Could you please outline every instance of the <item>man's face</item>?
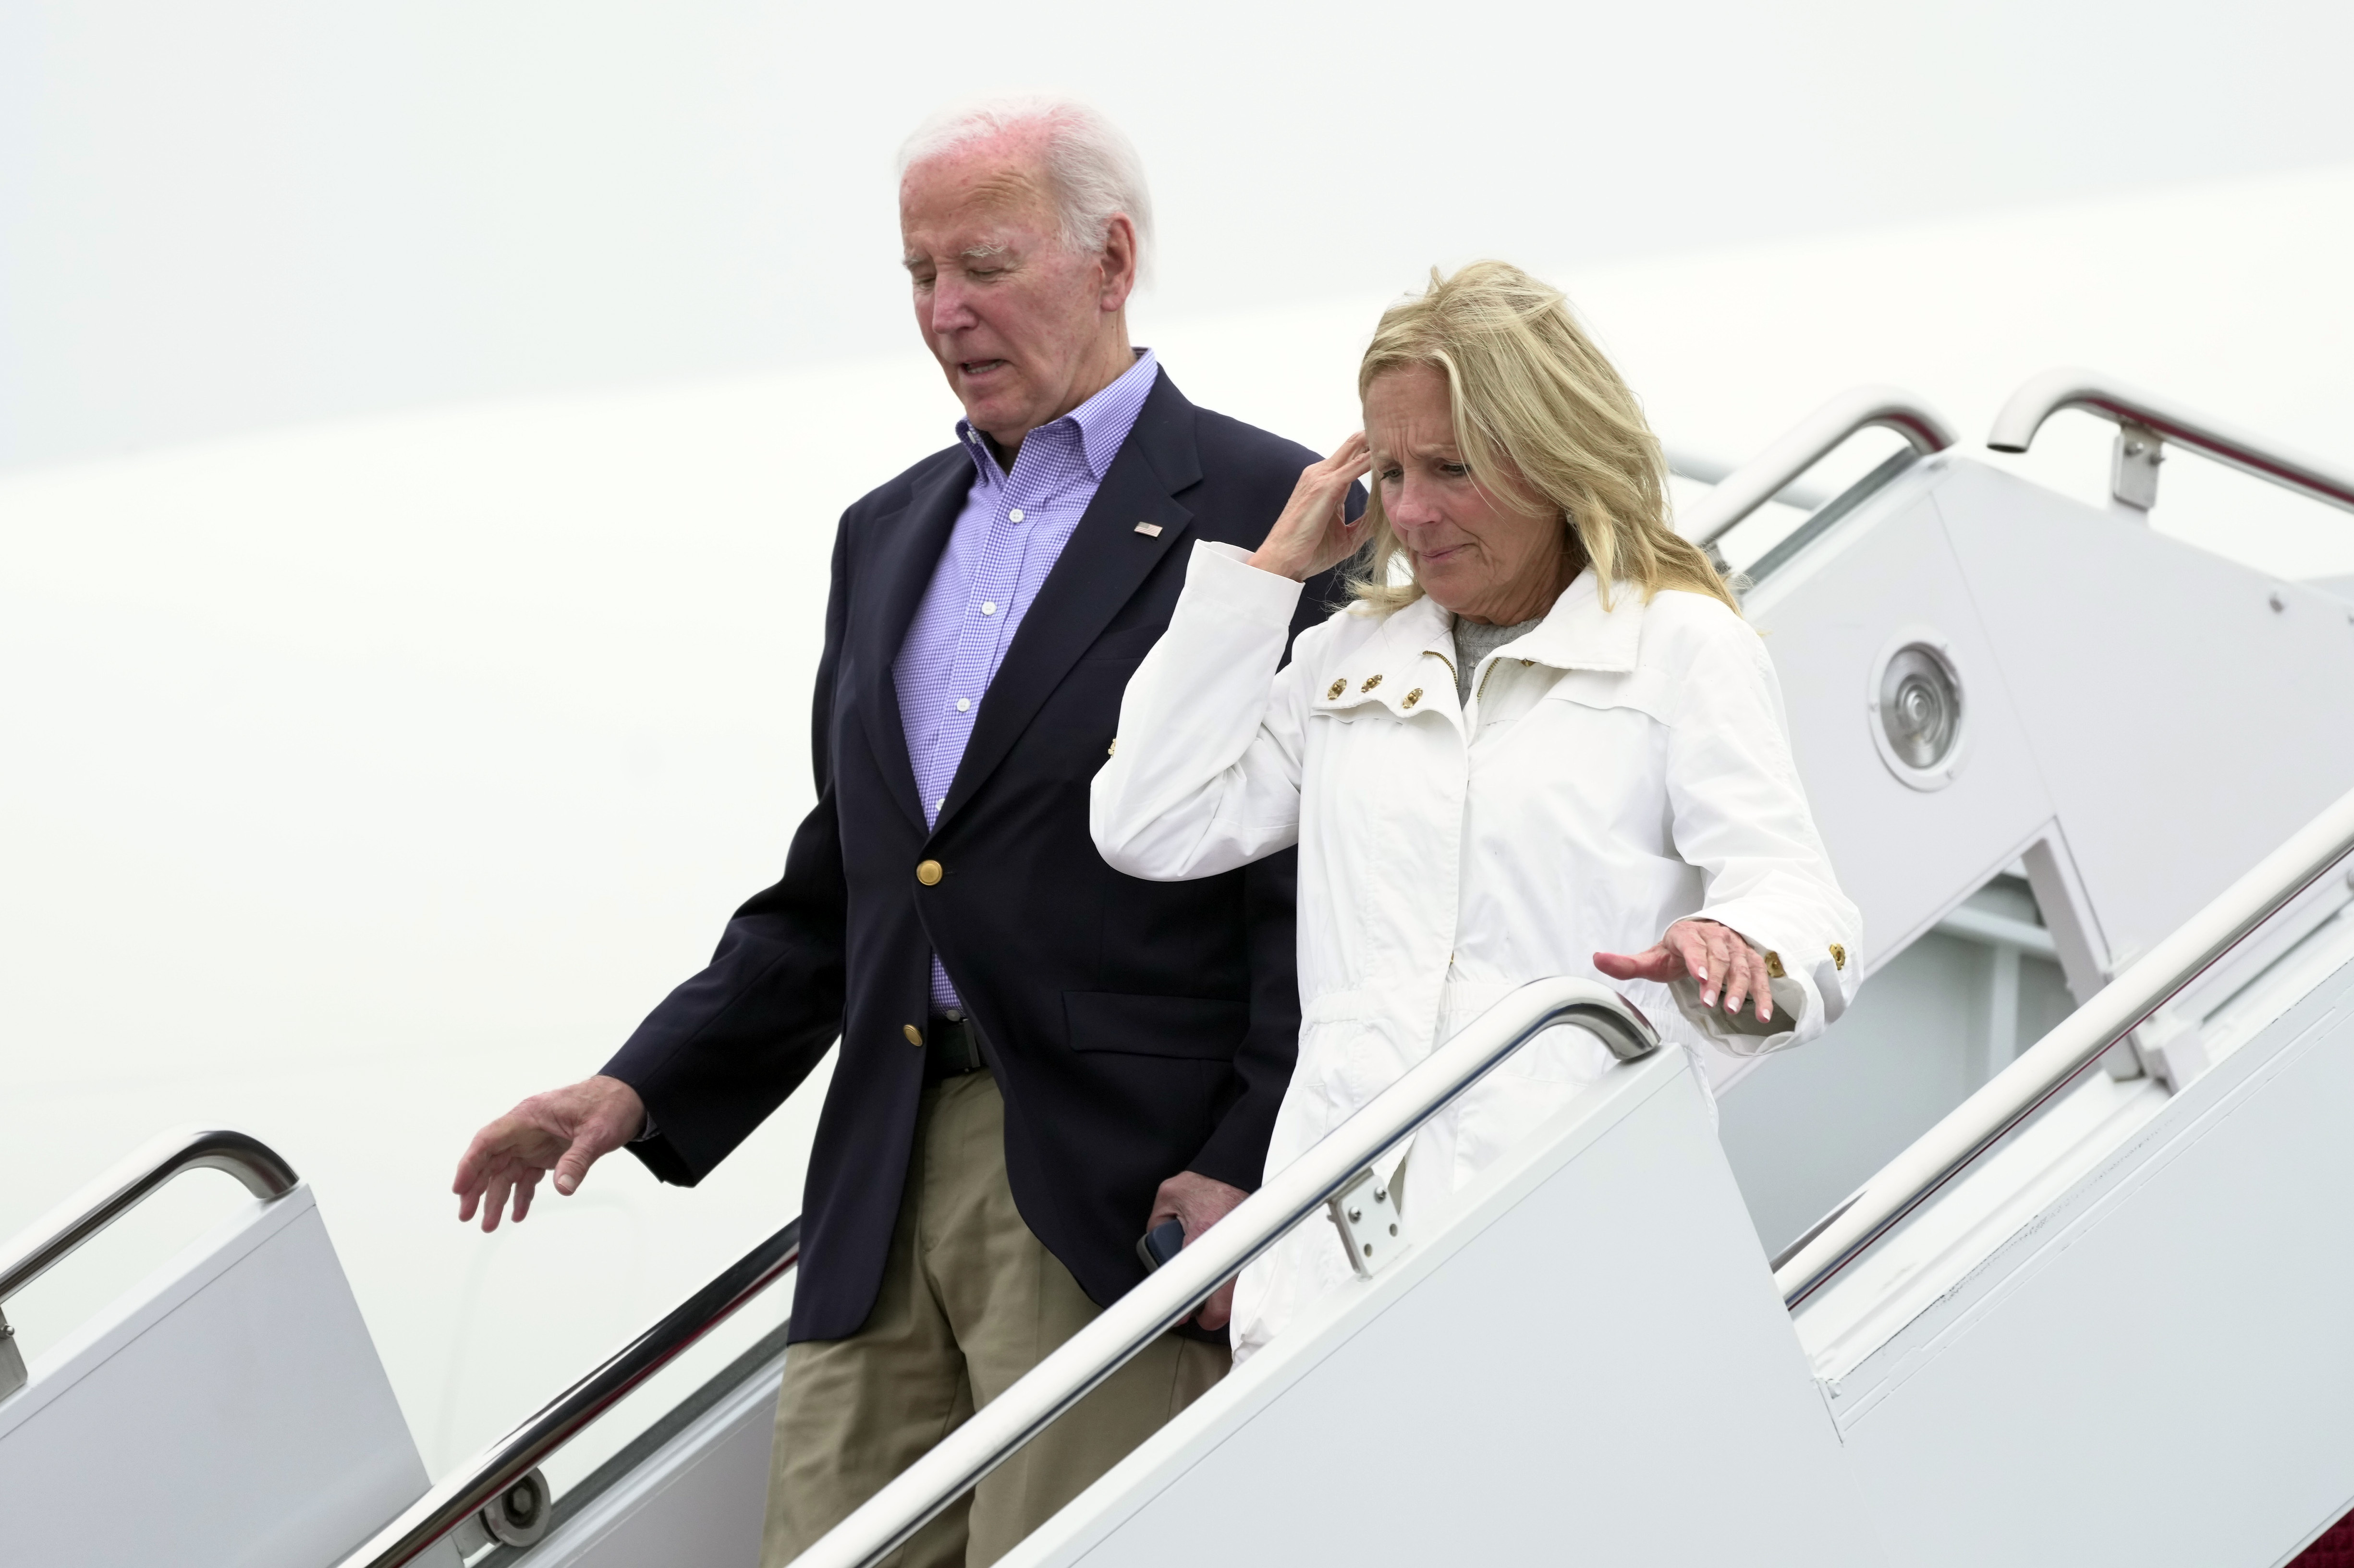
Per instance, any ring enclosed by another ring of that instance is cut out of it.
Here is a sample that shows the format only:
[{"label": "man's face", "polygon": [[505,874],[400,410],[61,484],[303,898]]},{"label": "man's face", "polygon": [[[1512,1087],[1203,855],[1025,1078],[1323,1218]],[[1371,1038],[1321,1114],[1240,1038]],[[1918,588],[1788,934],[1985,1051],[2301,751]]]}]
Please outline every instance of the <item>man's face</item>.
[{"label": "man's face", "polygon": [[1073,255],[1062,241],[1043,173],[1027,149],[1006,138],[956,150],[909,170],[900,188],[903,238],[917,323],[972,425],[1010,448],[1031,430],[1069,411],[1103,385],[1108,328],[1113,354],[1125,351],[1125,328],[1118,317],[1132,280],[1116,245],[1095,256]]}]

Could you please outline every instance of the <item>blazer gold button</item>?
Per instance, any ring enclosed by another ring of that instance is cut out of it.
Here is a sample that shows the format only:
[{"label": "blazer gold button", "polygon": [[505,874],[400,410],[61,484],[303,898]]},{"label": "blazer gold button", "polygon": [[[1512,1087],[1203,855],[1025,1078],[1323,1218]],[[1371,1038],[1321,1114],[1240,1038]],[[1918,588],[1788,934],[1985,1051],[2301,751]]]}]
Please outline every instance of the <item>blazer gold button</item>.
[{"label": "blazer gold button", "polygon": [[1416,705],[1423,694],[1423,689],[1418,687],[1411,690],[1403,700],[1402,707],[1409,709]]},{"label": "blazer gold button", "polygon": [[944,874],[942,866],[937,860],[927,859],[918,863],[915,873],[919,883],[927,886],[937,885],[942,879]]},{"label": "blazer gold button", "polygon": [[1829,950],[1834,960],[1836,969],[1843,970],[1847,954],[1841,944],[1829,944]]},{"label": "blazer gold button", "polygon": [[1345,678],[1336,679],[1328,689],[1327,696],[1329,700],[1333,700],[1341,695],[1346,686]]},{"label": "blazer gold button", "polygon": [[921,1047],[924,1043],[922,1032],[914,1023],[903,1024],[903,1034],[911,1044]]},{"label": "blazer gold button", "polygon": [[1776,952],[1768,950],[1765,955],[1766,967],[1770,979],[1787,979],[1785,968]]},{"label": "blazer gold button", "polygon": [[1369,692],[1380,684],[1383,679],[1382,674],[1377,673],[1365,680],[1360,688],[1361,692]]}]

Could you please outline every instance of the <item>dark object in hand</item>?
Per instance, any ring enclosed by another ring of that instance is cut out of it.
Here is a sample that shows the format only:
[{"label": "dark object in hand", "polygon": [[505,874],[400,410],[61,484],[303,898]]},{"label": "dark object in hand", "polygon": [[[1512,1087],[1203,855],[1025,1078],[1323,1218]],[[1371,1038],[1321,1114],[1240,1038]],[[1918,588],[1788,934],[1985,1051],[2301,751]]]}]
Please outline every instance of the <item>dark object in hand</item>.
[{"label": "dark object in hand", "polygon": [[1172,1217],[1150,1230],[1137,1242],[1137,1251],[1148,1272],[1154,1271],[1175,1257],[1182,1249],[1185,1240],[1182,1222]]}]

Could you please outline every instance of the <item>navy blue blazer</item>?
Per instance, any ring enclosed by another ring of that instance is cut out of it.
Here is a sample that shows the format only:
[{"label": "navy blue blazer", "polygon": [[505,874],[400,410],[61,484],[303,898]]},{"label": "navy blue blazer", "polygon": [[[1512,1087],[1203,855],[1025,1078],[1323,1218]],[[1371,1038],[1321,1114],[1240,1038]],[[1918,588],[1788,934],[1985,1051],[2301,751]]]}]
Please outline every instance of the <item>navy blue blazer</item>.
[{"label": "navy blue blazer", "polygon": [[[1316,452],[1189,403],[1164,373],[1005,653],[934,829],[927,830],[905,744],[891,666],[973,480],[969,456],[956,446],[930,456],[848,508],[837,534],[811,736],[818,802],[795,833],[781,879],[735,913],[708,967],[669,994],[603,1070],[638,1090],[659,1130],[631,1150],[663,1181],[693,1185],[746,1138],[841,1040],[807,1178],[791,1340],[835,1340],[857,1331],[875,1299],[909,1160],[923,1057],[903,1031],[927,1023],[929,956],[936,950],[990,1046],[1005,1104],[1007,1174],[1024,1221],[1096,1301],[1108,1305],[1143,1277],[1134,1248],[1161,1181],[1187,1169],[1249,1191],[1260,1184],[1272,1122],[1295,1062],[1298,1027],[1292,854],[1192,883],[1150,884],[1110,871],[1092,847],[1089,787],[1113,740],[1124,684],[1168,624],[1196,538],[1257,546]],[[1332,584],[1320,580],[1302,597],[1301,627],[1326,614]],[[915,874],[925,859],[943,868],[935,886]]]}]

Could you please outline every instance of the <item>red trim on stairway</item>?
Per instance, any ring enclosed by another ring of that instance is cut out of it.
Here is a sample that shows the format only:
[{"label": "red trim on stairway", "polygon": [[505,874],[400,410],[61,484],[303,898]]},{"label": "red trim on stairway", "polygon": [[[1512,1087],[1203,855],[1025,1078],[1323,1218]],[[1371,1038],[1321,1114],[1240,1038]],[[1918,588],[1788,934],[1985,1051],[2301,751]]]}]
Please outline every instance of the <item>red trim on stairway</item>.
[{"label": "red trim on stairway", "polygon": [[2302,1553],[2292,1562],[2288,1568],[2354,1568],[2354,1514],[2349,1514],[2330,1527]]}]

